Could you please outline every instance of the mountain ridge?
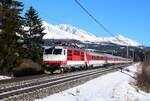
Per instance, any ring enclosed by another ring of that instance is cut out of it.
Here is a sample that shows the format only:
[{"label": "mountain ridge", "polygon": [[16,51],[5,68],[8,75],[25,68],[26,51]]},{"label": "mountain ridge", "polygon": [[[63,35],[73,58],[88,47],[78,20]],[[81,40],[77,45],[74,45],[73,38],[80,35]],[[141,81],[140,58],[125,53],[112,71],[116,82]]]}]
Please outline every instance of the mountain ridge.
[{"label": "mountain ridge", "polygon": [[43,21],[43,25],[45,28],[44,32],[47,33],[43,38],[44,39],[73,39],[78,40],[84,42],[92,42],[97,43],[99,44],[104,42],[118,44],[116,45],[121,45],[136,46],[140,46],[140,44],[139,43],[120,34],[114,37],[98,37],[95,35],[91,33],[87,32],[82,29],[77,28],[69,24],[62,24],[56,25],[48,24],[47,22]]}]

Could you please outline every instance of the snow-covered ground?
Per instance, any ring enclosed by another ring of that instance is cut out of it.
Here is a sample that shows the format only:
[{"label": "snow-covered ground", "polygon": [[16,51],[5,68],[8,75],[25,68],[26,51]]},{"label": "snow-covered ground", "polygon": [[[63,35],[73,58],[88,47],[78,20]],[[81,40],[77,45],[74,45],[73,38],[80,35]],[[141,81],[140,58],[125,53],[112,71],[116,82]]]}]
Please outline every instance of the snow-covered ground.
[{"label": "snow-covered ground", "polygon": [[[136,71],[137,73],[137,68],[139,64],[137,64],[127,67],[130,71],[130,73],[126,71],[122,71],[125,73],[123,73],[119,71],[108,74],[92,80],[84,84],[67,90],[53,95],[47,97],[43,99],[35,100],[38,101],[150,101],[150,94],[143,92],[137,89],[133,84],[134,80],[132,77],[132,75],[133,77]],[[127,75],[128,74],[130,75]]]},{"label": "snow-covered ground", "polygon": [[10,79],[12,77],[4,76],[0,75],[0,80],[5,79]]}]

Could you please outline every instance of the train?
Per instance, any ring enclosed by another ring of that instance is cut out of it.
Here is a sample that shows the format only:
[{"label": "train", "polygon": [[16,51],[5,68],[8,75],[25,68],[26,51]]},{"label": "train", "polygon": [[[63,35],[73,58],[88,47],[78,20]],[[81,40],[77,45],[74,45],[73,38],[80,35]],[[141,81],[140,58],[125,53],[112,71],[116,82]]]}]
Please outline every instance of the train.
[{"label": "train", "polygon": [[59,46],[52,46],[50,47],[45,47],[43,55],[43,62],[45,65],[47,67],[52,70],[59,69],[63,72],[74,70],[79,70],[92,68],[101,67],[103,66],[104,67],[107,65],[123,64],[132,62],[132,60],[130,59],[125,58],[118,56],[116,56],[108,54],[95,52],[87,49],[83,49],[71,47]]}]

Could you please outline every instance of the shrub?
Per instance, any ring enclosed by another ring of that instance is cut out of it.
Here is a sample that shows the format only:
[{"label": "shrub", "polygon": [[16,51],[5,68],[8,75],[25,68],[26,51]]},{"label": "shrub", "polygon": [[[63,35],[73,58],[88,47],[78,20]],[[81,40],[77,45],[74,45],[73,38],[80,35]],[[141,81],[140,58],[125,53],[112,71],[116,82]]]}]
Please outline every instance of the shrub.
[{"label": "shrub", "polygon": [[13,69],[13,75],[16,77],[25,76],[38,74],[43,73],[43,71],[40,65],[36,63],[29,59],[23,59],[19,66]]},{"label": "shrub", "polygon": [[137,86],[142,90],[149,93],[150,91],[150,63],[148,62],[143,62],[141,66],[141,71],[137,74],[136,78],[137,82]]}]

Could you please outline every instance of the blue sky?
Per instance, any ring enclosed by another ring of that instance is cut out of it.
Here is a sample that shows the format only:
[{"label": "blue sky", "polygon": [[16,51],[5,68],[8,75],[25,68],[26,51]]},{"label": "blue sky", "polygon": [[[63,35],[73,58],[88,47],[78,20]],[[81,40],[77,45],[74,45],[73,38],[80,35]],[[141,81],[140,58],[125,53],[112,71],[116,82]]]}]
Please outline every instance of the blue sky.
[{"label": "blue sky", "polygon": [[[86,8],[103,24],[111,31],[114,35],[121,34],[134,40],[140,43],[145,45],[150,46],[150,40],[149,42],[150,34],[150,0],[77,0]],[[107,33],[94,22],[73,0],[18,0],[24,2],[24,11],[25,11],[30,7],[28,6],[33,6],[38,12],[40,17],[47,22],[53,24],[70,24],[76,27],[92,33],[96,35],[97,36],[111,36]]]}]

